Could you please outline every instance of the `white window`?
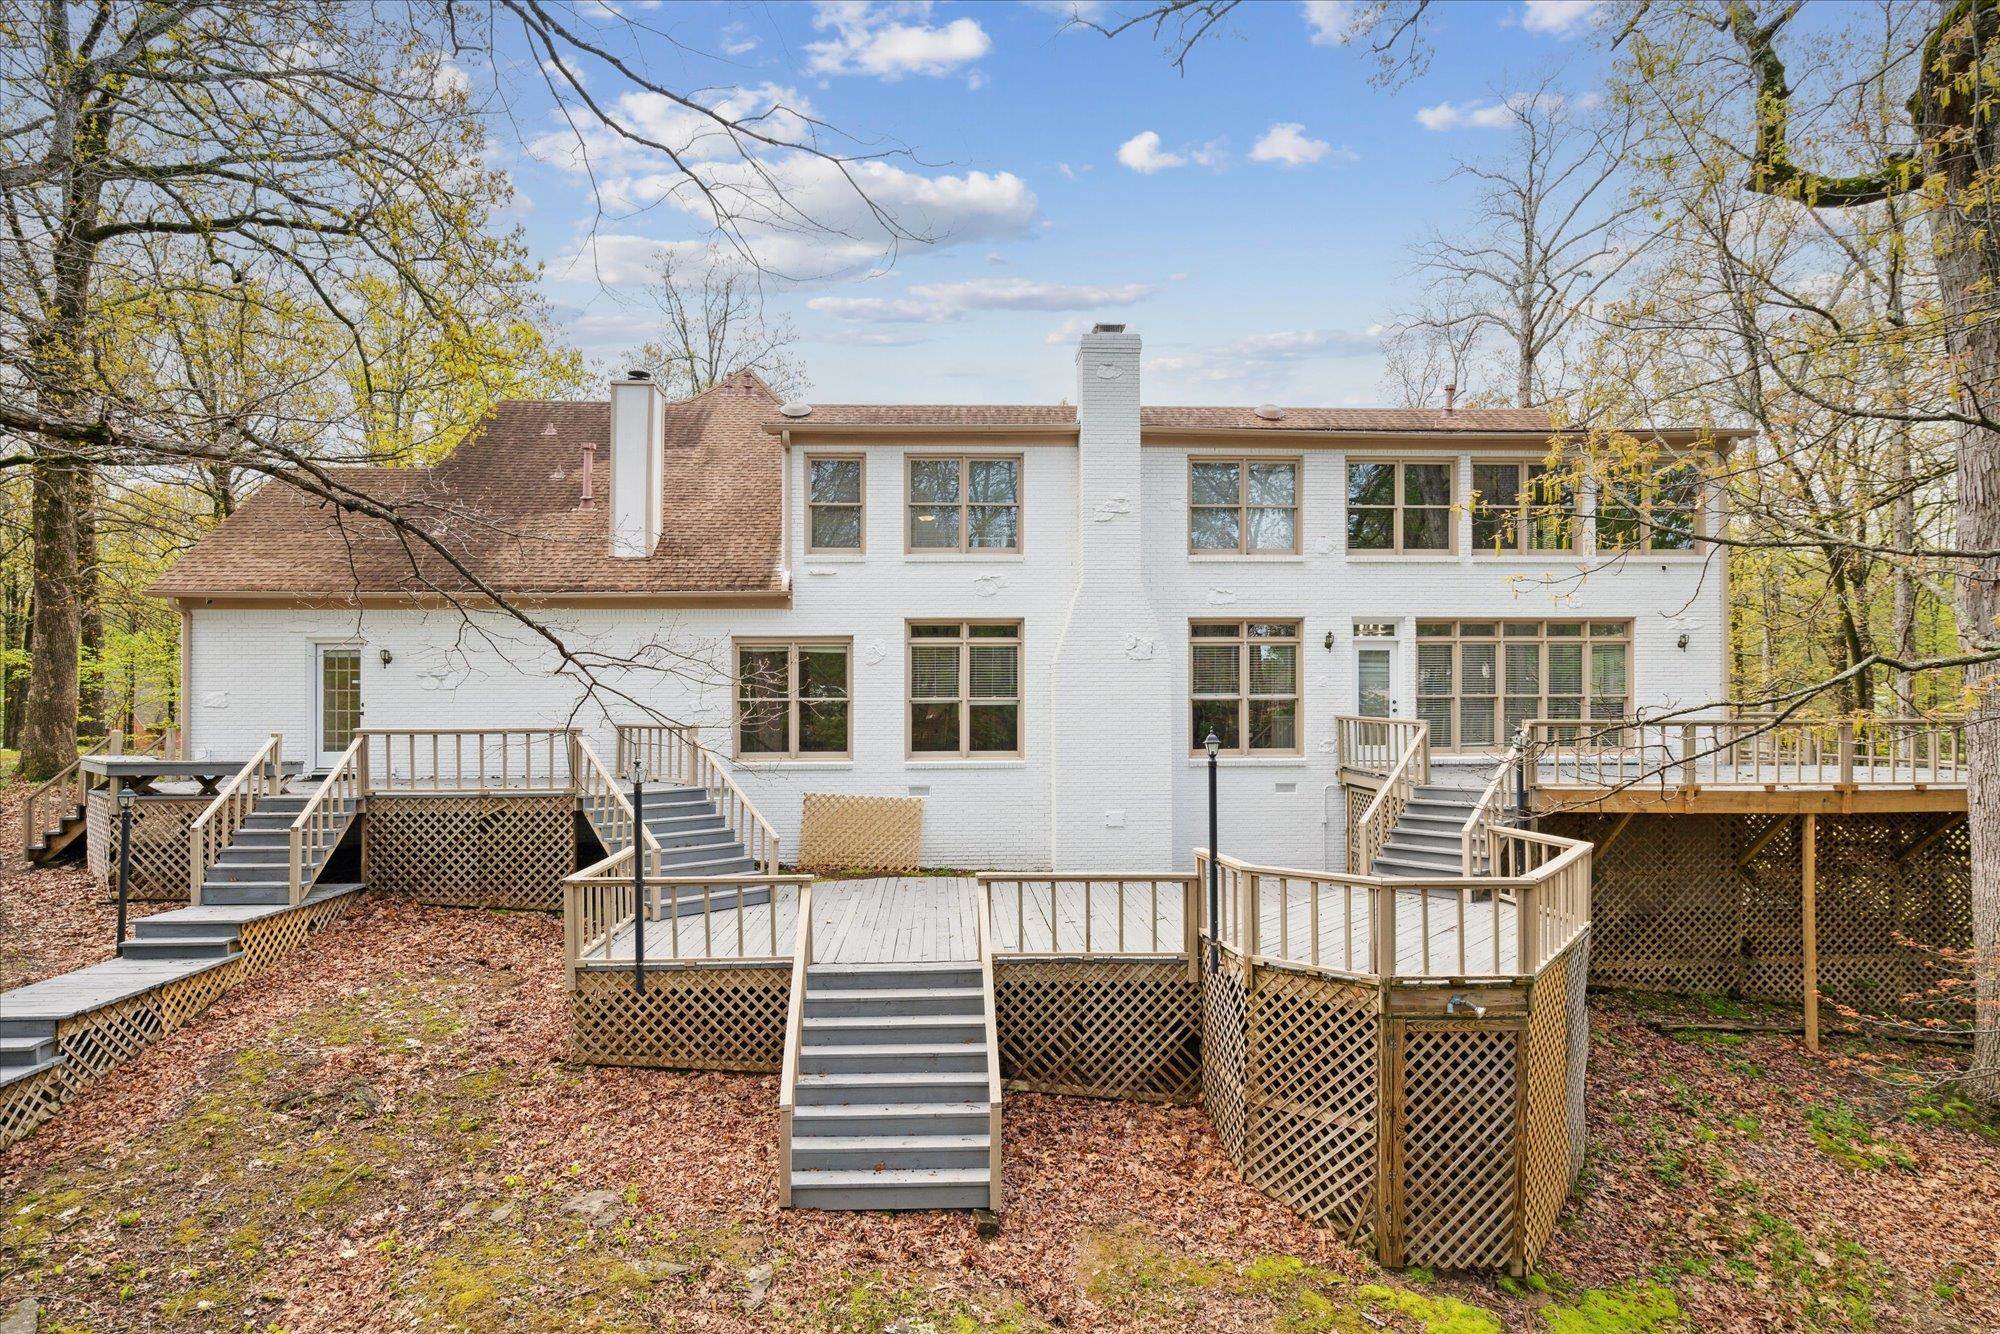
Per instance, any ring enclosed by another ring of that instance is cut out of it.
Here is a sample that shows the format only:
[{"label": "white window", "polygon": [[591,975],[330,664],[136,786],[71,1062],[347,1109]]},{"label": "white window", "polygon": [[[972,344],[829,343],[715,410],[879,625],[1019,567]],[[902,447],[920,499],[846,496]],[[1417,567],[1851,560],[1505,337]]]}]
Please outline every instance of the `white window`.
[{"label": "white window", "polygon": [[1190,753],[1203,753],[1207,735],[1216,734],[1224,754],[1300,754],[1299,681],[1300,622],[1296,621],[1193,622],[1191,623]]},{"label": "white window", "polygon": [[844,641],[738,641],[737,646],[737,754],[746,757],[846,757],[850,752],[850,645]]},{"label": "white window", "polygon": [[913,456],[908,459],[907,549],[912,552],[949,551],[996,553],[1019,552],[1021,544],[1021,456]]},{"label": "white window", "polygon": [[806,463],[808,478],[808,552],[860,552],[864,544],[863,503],[866,460],[861,455],[848,456],[809,456]]},{"label": "white window", "polygon": [[1195,458],[1190,460],[1189,549],[1196,554],[1236,553],[1245,554],[1273,553],[1296,554],[1299,549],[1298,500],[1298,460],[1249,458],[1225,459]]},{"label": "white window", "polygon": [[1016,756],[1021,753],[1020,622],[919,622],[908,626],[909,720],[909,754],[914,757],[964,756]]}]

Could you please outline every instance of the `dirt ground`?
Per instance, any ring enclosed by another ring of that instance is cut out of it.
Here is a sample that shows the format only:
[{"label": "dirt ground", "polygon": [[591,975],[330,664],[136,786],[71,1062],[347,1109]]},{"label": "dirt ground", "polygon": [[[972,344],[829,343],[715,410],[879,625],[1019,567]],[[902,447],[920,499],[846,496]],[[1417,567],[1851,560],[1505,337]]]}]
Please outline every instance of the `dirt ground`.
[{"label": "dirt ground", "polygon": [[[1862,1328],[2000,1329],[2000,1134],[1932,1086],[1950,1064],[1937,1054],[1847,1043],[1809,1059],[1793,1039],[1675,1029],[1737,1006],[1595,999],[1587,1167],[1539,1272],[1523,1280],[1380,1270],[1334,1233],[1314,1227],[1237,1181],[1199,1109],[1011,1095],[1004,1115],[1008,1209],[989,1236],[971,1214],[865,1215],[781,1211],[776,1204],[776,1079],[582,1067],[568,1063],[559,922],[546,916],[430,909],[371,894],[316,943],[118,1070],[0,1158],[0,1313],[33,1296],[49,1329],[967,1329],[1610,1330]],[[109,954],[109,913],[79,871],[9,868],[0,900],[9,986]]]}]

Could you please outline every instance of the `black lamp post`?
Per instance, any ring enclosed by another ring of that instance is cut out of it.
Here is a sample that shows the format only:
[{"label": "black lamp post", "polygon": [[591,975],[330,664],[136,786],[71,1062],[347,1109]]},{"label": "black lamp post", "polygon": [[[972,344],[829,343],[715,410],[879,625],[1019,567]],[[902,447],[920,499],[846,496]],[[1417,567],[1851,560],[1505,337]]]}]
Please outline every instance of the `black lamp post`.
[{"label": "black lamp post", "polygon": [[126,937],[129,891],[130,853],[134,799],[134,791],[128,786],[120,786],[117,798],[120,826],[117,877],[116,933],[117,952],[122,955],[122,947]]},{"label": "black lamp post", "polygon": [[1207,894],[1209,937],[1209,965],[1212,972],[1219,966],[1219,916],[1218,781],[1218,756],[1221,744],[1218,736],[1212,729],[1205,738],[1204,745],[1208,759],[1209,831],[1208,835],[1209,867]]},{"label": "black lamp post", "polygon": [[641,994],[645,991],[644,970],[644,935],[646,928],[644,841],[642,836],[644,828],[644,785],[645,771],[643,765],[635,758],[628,769],[632,792],[633,829],[631,833],[633,880],[635,899],[634,928],[634,989]]}]

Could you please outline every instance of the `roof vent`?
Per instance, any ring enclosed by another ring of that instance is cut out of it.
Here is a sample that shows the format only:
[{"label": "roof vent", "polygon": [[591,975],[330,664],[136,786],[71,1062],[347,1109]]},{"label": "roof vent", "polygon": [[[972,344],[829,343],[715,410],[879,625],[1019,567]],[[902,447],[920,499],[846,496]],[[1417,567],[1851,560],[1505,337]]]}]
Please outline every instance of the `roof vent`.
[{"label": "roof vent", "polygon": [[1124,323],[1095,323],[1092,328],[1092,333],[1106,334],[1124,333],[1127,327]]},{"label": "roof vent", "polygon": [[1285,411],[1281,406],[1271,403],[1261,403],[1254,410],[1256,416],[1267,421],[1280,421],[1286,416]]},{"label": "roof vent", "polygon": [[557,436],[558,432],[553,422],[548,422],[544,427],[541,433],[543,437],[548,438]]},{"label": "roof vent", "polygon": [[627,378],[632,381],[641,382],[648,382],[652,380],[653,376],[650,370],[635,368],[627,371]]},{"label": "roof vent", "polygon": [[802,418],[807,416],[813,411],[811,404],[800,401],[788,401],[779,408],[781,414],[789,418]]}]

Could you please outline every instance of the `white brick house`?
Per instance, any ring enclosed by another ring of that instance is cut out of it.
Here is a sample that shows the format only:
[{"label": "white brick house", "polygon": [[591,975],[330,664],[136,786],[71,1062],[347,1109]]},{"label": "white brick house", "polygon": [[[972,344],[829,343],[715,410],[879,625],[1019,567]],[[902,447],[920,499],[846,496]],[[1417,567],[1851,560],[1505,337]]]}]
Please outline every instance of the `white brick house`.
[{"label": "white brick house", "polygon": [[[378,525],[267,486],[155,586],[184,609],[184,722],[190,755],[248,756],[270,731],[285,733],[288,754],[342,746],[348,728],[578,724],[601,735],[648,712],[696,725],[792,848],[806,791],[924,796],[926,863],[964,867],[1183,868],[1206,833],[1203,732],[1222,731],[1223,841],[1268,864],[1339,867],[1343,824],[1332,739],[1336,715],[1386,710],[1430,719],[1439,760],[1489,767],[1515,719],[1708,705],[1726,698],[1726,572],[1720,551],[1675,534],[1720,518],[1684,513],[1668,488],[1643,496],[1645,523],[1605,513],[1602,546],[1624,535],[1622,559],[1599,560],[1597,498],[1586,487],[1566,523],[1484,509],[1551,449],[1539,413],[1142,407],[1139,336],[1102,325],[1078,346],[1076,408],[828,405],[783,409],[748,375],[680,405],[631,380],[614,385],[615,404],[509,404],[438,470],[343,470],[343,483],[421,517],[473,573],[598,664],[595,696],[534,627],[479,605],[460,573],[408,551]],[[1663,433],[1670,456],[1711,443],[1691,430]]]}]

